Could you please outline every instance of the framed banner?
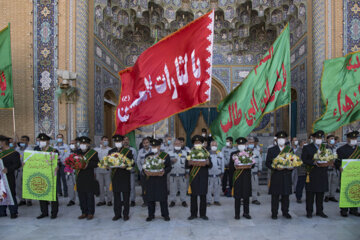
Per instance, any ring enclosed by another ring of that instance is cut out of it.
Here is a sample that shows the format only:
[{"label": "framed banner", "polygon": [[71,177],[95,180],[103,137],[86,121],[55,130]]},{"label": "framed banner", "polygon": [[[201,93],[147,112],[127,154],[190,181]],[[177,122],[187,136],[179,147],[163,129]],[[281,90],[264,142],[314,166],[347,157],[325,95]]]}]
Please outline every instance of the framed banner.
[{"label": "framed banner", "polygon": [[4,167],[2,158],[1,160],[0,158],[0,205],[14,205],[14,203],[11,192],[8,182],[6,174],[4,173],[3,172]]},{"label": "framed banner", "polygon": [[345,208],[360,207],[360,159],[346,159],[342,161],[342,166],[343,170],[341,174],[341,181],[340,200],[339,204],[340,208]]},{"label": "framed banner", "polygon": [[58,159],[58,153],[49,152],[29,151],[25,151],[24,154],[23,181],[23,193],[22,197],[25,199],[41,200],[50,201],[56,201],[56,178],[55,171],[57,167]]}]

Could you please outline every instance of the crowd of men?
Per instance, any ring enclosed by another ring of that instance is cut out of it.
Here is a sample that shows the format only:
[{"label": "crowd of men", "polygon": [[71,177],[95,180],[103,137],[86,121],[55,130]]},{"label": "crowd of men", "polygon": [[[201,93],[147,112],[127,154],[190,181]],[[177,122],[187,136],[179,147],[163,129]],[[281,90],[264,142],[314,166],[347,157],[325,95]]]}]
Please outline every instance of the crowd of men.
[{"label": "crowd of men", "polygon": [[[91,139],[85,136],[74,139],[67,145],[62,134],[58,134],[54,143],[50,144],[51,138],[43,133],[38,135],[35,146],[30,146],[30,139],[27,135],[16,140],[0,135],[0,157],[3,161],[11,193],[15,204],[8,207],[11,219],[18,218],[18,206],[32,206],[32,200],[22,199],[22,174],[24,163],[24,151],[31,150],[58,153],[56,201],[49,202],[40,201],[40,215],[36,218],[41,219],[49,216],[49,204],[51,219],[57,218],[59,206],[58,197],[68,198],[67,207],[75,205],[78,198],[80,205],[81,215],[77,218],[90,220],[94,218],[95,206],[114,206],[114,222],[122,217],[124,221],[129,220],[130,207],[136,206],[136,197],[135,186],[138,181],[141,187],[142,206],[148,208],[148,216],[145,221],[152,221],[155,216],[155,204],[160,201],[161,215],[166,222],[170,220],[169,209],[177,205],[188,208],[187,195],[190,195],[190,213],[189,220],[199,217],[207,221],[206,208],[211,205],[220,206],[220,196],[234,197],[234,219],[240,219],[240,208],[243,204],[243,217],[250,220],[250,197],[252,204],[261,205],[257,197],[260,195],[259,181],[263,168],[262,149],[256,137],[238,138],[227,137],[225,146],[221,149],[204,128],[201,135],[196,135],[191,139],[194,148],[202,148],[210,153],[205,165],[199,167],[192,161],[187,158],[191,150],[185,143],[185,139],[181,137],[175,139],[166,136],[164,140],[147,137],[142,140],[138,150],[131,146],[128,136],[112,135],[113,148],[109,146],[109,137],[103,136],[98,147],[92,148]],[[323,131],[318,131],[310,135],[308,140],[299,140],[295,137],[289,139],[286,132],[280,131],[275,135],[273,144],[267,150],[265,165],[268,170],[268,185],[271,196],[271,218],[277,219],[280,201],[283,218],[291,219],[289,212],[290,205],[289,196],[295,192],[297,203],[302,203],[304,188],[306,193],[306,216],[312,219],[314,200],[316,207],[315,215],[325,218],[329,217],[324,213],[323,202],[331,201],[336,202],[335,193],[340,187],[341,160],[349,158],[358,149],[357,140],[359,132],[353,131],[347,134],[347,143],[340,147],[339,139],[333,135],[325,135]],[[113,169],[98,168],[99,160],[115,152],[120,153],[135,161],[131,170],[119,168]],[[290,152],[299,156],[305,164],[294,169],[281,169],[273,168],[272,162],[280,153]],[[314,162],[314,155],[323,144],[339,156],[334,165],[324,168]],[[72,152],[84,156],[86,160],[86,167],[80,171],[71,173],[65,172],[65,160]],[[237,170],[234,166],[234,155],[243,151],[251,152],[254,162],[252,169]],[[152,176],[143,166],[147,157],[153,155],[164,160],[164,168],[159,176]],[[360,216],[357,208],[340,208],[340,215],[346,218],[349,213],[355,216]],[[6,206],[0,206],[0,217],[7,217]],[[95,204],[95,195],[99,196]]]}]

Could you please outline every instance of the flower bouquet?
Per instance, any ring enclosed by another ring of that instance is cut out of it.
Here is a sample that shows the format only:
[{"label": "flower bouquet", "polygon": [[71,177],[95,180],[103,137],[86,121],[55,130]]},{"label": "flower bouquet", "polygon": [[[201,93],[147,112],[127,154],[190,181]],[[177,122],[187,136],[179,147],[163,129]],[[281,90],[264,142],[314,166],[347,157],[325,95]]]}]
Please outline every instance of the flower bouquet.
[{"label": "flower bouquet", "polygon": [[205,166],[206,164],[206,162],[210,156],[209,152],[205,149],[202,147],[196,147],[192,148],[190,153],[187,157],[188,162],[189,161],[192,161],[192,165],[197,166]]},{"label": "flower bouquet", "polygon": [[111,168],[122,168],[127,170],[131,170],[133,166],[134,162],[134,160],[132,160],[127,157],[123,154],[119,153],[111,153],[113,154],[104,157],[98,164],[99,167],[104,169]]},{"label": "flower bouquet", "polygon": [[284,153],[279,155],[273,160],[272,165],[272,167],[276,169],[293,169],[293,168],[301,166],[303,163],[301,159],[296,155],[291,153]]},{"label": "flower bouquet", "polygon": [[329,149],[324,148],[321,150],[319,149],[317,153],[316,152],[313,158],[314,160],[318,165],[320,167],[327,167],[332,165],[335,160],[336,158],[337,160],[337,154],[335,154]]},{"label": "flower bouquet", "polygon": [[165,161],[159,157],[154,155],[150,155],[152,156],[148,156],[145,160],[145,162],[143,165],[143,169],[146,175],[149,176],[162,176],[163,174],[164,169],[165,165]]},{"label": "flower bouquet", "polygon": [[72,171],[74,170],[80,170],[85,168],[86,166],[86,162],[83,156],[79,155],[74,153],[75,154],[72,154],[68,157],[65,160],[65,167],[64,171],[68,173],[74,172]]},{"label": "flower bouquet", "polygon": [[242,151],[238,153],[233,155],[232,160],[233,158],[235,168],[238,169],[249,169],[251,168],[254,163],[255,165],[255,161],[252,157],[252,155],[250,152],[244,151]]}]

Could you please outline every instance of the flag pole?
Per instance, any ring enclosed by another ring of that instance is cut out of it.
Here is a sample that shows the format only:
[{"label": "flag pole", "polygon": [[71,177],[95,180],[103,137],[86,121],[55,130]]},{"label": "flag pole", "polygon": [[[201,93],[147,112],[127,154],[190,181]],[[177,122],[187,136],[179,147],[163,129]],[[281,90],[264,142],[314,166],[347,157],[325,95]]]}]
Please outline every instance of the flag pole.
[{"label": "flag pole", "polygon": [[13,112],[12,110],[13,114],[13,126],[14,136],[14,140],[16,137],[16,129],[15,114],[15,108],[14,107],[12,108]]},{"label": "flag pole", "polygon": [[292,116],[291,111],[292,100],[291,97],[291,89],[290,92],[290,97],[289,112],[289,129],[290,143],[291,141],[292,136],[293,138],[291,131],[291,124],[292,123],[291,119],[292,121],[291,116]]},{"label": "flag pole", "polygon": [[156,137],[156,128],[154,123],[153,128],[153,134],[155,140]]}]

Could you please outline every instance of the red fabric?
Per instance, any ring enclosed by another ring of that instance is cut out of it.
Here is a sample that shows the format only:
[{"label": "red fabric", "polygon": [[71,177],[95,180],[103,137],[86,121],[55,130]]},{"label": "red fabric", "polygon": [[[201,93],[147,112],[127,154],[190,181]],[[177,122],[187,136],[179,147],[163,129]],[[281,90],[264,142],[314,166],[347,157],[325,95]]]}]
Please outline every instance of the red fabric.
[{"label": "red fabric", "polygon": [[123,135],[139,127],[155,123],[177,113],[210,100],[211,84],[212,54],[214,13],[213,11],[195,20],[183,28],[159,42],[142,53],[138,58],[134,66],[119,72],[122,84],[119,102],[116,112],[116,124],[117,128],[116,133]]}]

